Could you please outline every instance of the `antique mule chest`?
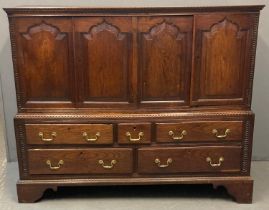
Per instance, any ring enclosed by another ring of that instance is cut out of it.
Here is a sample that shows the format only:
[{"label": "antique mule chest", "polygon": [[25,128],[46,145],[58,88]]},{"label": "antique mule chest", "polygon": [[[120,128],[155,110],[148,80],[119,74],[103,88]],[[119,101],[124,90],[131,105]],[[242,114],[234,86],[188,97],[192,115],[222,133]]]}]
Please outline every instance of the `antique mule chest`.
[{"label": "antique mule chest", "polygon": [[33,202],[41,198],[45,190],[66,186],[118,185],[165,184],[212,184],[215,188],[223,185],[238,203],[250,203],[252,199],[253,181],[250,175],[250,170],[254,116],[251,107],[252,87],[259,15],[262,5],[254,6],[166,8],[108,8],[22,7],[5,9],[9,17],[12,51],[17,98],[18,114],[14,117],[20,176],[17,186],[18,198],[19,202]]}]

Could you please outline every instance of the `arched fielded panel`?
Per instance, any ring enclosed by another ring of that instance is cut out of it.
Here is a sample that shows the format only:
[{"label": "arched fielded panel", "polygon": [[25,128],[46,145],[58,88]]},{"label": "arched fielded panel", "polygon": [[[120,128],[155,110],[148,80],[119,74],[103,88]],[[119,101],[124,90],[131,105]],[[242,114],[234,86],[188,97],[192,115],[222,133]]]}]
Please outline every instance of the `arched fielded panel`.
[{"label": "arched fielded panel", "polygon": [[18,65],[20,77],[20,85],[22,93],[22,106],[29,107],[69,107],[73,106],[72,81],[73,77],[72,56],[72,50],[70,41],[72,40],[72,24],[67,20],[58,19],[54,21],[51,19],[36,19],[32,21],[31,19],[21,19],[18,24],[19,25],[16,29],[18,34],[17,38],[19,43],[18,48],[18,61],[20,65]]},{"label": "arched fielded panel", "polygon": [[250,59],[249,54],[251,43],[251,20],[250,16],[238,15],[218,15],[209,17],[207,15],[198,17],[196,24],[195,61],[194,63],[195,67],[193,84],[194,88],[193,99],[193,104],[200,105],[218,105],[241,104],[246,103],[247,93],[249,88],[246,80],[249,75]]},{"label": "arched fielded panel", "polygon": [[141,17],[138,22],[139,32],[139,69],[140,91],[140,101],[143,106],[152,105],[159,106],[163,105],[165,106],[169,104],[173,106],[186,105],[189,100],[188,96],[189,90],[189,80],[190,66],[191,54],[192,24],[192,17],[166,17],[147,18]]},{"label": "arched fielded panel", "polygon": [[125,25],[131,24],[130,19],[123,22],[116,22],[120,19],[112,18],[105,19],[99,18],[90,18],[86,19],[82,18],[75,19],[76,45],[76,53],[77,71],[79,75],[79,80],[80,102],[82,107],[93,107],[97,104],[101,104],[111,106],[115,105],[122,106],[127,105],[130,101],[129,95],[130,87],[130,83],[129,78],[132,64],[131,60],[132,46],[132,34],[128,31],[124,31]]}]

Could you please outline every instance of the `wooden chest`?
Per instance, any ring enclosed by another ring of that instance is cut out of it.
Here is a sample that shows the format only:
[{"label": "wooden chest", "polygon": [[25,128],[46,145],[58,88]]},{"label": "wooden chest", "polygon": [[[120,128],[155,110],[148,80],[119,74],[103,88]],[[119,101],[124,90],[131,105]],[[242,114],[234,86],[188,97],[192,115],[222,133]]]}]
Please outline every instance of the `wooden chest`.
[{"label": "wooden chest", "polygon": [[55,190],[60,186],[89,185],[184,184],[211,184],[215,187],[222,186],[240,203],[250,203],[252,199],[253,180],[250,176],[250,169],[254,115],[251,110],[251,102],[259,13],[263,6],[251,6],[182,8],[55,8],[25,7],[5,9],[9,19],[17,97],[18,113],[15,118],[15,125],[20,176],[17,186],[19,202],[33,202],[41,198],[45,190],[51,188]]}]

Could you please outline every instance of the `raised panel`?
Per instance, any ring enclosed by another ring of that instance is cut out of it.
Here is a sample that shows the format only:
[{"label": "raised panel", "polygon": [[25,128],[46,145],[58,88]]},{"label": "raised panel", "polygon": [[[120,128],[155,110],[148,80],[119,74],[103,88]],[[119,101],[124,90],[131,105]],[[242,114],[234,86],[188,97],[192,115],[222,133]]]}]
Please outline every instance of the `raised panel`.
[{"label": "raised panel", "polygon": [[143,34],[141,42],[142,49],[142,53],[141,59],[143,59],[143,64],[142,80],[143,84],[142,89],[142,100],[167,99],[180,99],[181,97],[180,93],[182,92],[181,81],[182,74],[181,63],[184,58],[182,54],[181,56],[184,46],[185,34],[180,32],[178,28],[174,25],[164,22],[151,28],[150,32]]},{"label": "raised panel", "polygon": [[27,108],[30,107],[69,107],[73,106],[73,85],[71,82],[73,75],[71,43],[72,37],[72,28],[69,20],[56,20],[54,23],[53,19],[20,19],[17,23],[17,40],[18,66],[20,78],[20,85],[22,97],[22,106]]},{"label": "raised panel", "polygon": [[159,104],[167,105],[167,103],[178,105],[186,105],[188,101],[189,77],[191,58],[190,51],[191,53],[192,23],[192,17],[179,17],[161,18],[157,17],[155,18],[141,18],[138,24],[142,24],[139,30],[139,54],[138,61],[139,59],[140,85],[140,100],[142,104]]},{"label": "raised panel", "polygon": [[243,104],[246,100],[246,89],[249,65],[250,35],[251,35],[250,20],[244,16],[229,15],[225,16],[217,15],[210,18],[206,19],[207,16],[199,16],[199,20],[196,25],[195,66],[193,104],[212,105]]},{"label": "raised panel", "polygon": [[77,55],[78,62],[77,68],[80,72],[80,101],[82,106],[85,107],[99,105],[117,106],[118,105],[127,105],[130,101],[130,85],[129,74],[132,63],[131,59],[132,47],[132,35],[129,31],[131,27],[125,31],[125,22],[115,22],[113,18],[108,19],[96,18],[90,18],[82,19],[78,18],[75,22],[76,37]]},{"label": "raised panel", "polygon": [[[244,61],[242,58],[242,52],[244,56],[245,49],[247,32],[245,31],[239,31],[239,27],[225,18],[223,21],[212,26],[210,32],[203,32],[202,43],[203,46],[202,51],[202,63],[205,64],[201,66],[203,75],[202,76],[204,83],[202,83],[202,95],[210,97],[221,97],[226,96],[230,97],[232,95],[239,98],[242,94],[242,90],[238,84],[240,82],[242,70],[239,69],[244,68]],[[219,47],[220,42],[223,47]]]}]

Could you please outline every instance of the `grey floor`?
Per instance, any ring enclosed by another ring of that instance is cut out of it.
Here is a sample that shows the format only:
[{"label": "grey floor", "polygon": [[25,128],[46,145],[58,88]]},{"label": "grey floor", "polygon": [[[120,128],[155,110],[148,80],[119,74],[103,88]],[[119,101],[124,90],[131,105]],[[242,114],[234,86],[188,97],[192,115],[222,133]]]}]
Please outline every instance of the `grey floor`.
[{"label": "grey floor", "polygon": [[253,162],[252,167],[252,175],[255,179],[254,192],[254,204],[237,204],[228,196],[225,190],[221,188],[214,191],[211,186],[189,186],[176,185],[170,186],[159,186],[107,187],[91,187],[69,188],[60,188],[57,193],[51,192],[46,192],[44,198],[36,204],[21,204],[17,203],[16,188],[16,182],[18,178],[18,170],[17,163],[6,163],[5,154],[4,140],[0,136],[0,210],[11,210],[15,209],[26,210],[43,210],[47,209],[52,210],[91,210],[114,210],[141,210],[145,209],[150,210],[152,209],[157,210],[161,209],[170,210],[180,210],[184,209],[191,210],[211,210],[216,209],[220,210],[224,209],[237,210],[245,209],[252,210],[269,210],[269,162]]}]

